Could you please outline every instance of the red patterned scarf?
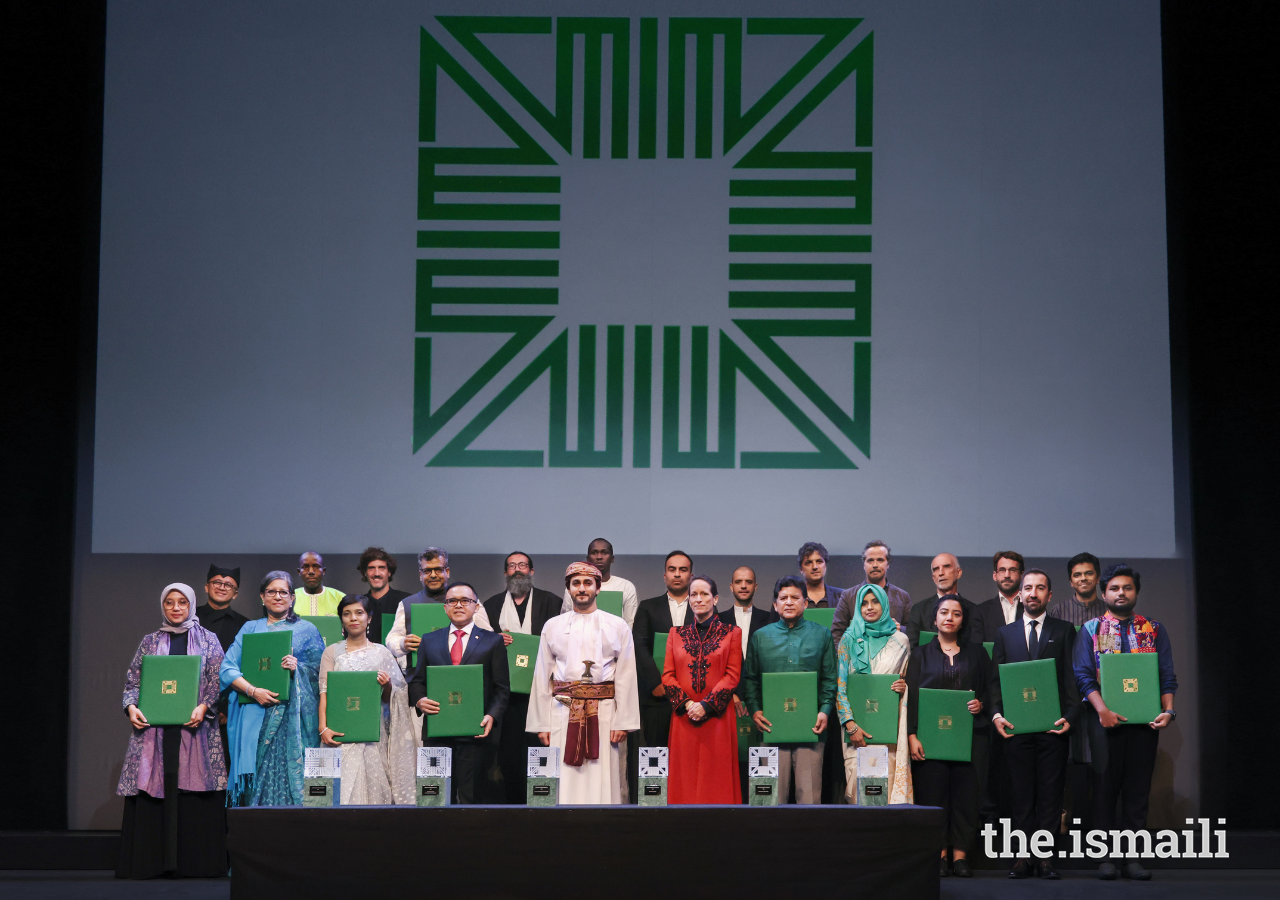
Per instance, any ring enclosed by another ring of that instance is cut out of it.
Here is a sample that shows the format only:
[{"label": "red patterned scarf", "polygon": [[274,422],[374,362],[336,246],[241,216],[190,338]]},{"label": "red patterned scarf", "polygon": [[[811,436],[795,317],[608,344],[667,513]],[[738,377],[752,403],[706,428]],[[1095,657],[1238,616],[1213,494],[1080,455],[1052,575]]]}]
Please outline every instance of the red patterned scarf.
[{"label": "red patterned scarf", "polygon": [[1099,624],[1093,635],[1093,645],[1095,656],[1095,666],[1100,671],[1100,656],[1104,653],[1122,653],[1122,631],[1125,621],[1132,622],[1131,653],[1156,653],[1155,638],[1156,634],[1155,627],[1143,617],[1135,613],[1130,620],[1120,620],[1109,611],[1099,619]]}]

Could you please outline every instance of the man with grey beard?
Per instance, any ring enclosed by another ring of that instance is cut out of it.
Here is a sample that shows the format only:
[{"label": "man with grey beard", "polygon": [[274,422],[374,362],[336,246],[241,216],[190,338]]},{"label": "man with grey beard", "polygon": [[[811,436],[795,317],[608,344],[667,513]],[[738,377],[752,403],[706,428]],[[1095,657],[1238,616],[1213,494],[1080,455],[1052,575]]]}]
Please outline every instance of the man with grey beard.
[{"label": "man with grey beard", "polygon": [[[517,551],[508,554],[504,562],[505,592],[493,595],[482,604],[488,617],[508,645],[512,642],[511,633],[540,635],[546,621],[560,614],[560,599],[556,594],[533,587],[534,567],[530,554]],[[526,802],[527,748],[540,745],[536,736],[523,731],[528,712],[529,694],[511,692],[499,739],[499,764],[505,784],[505,795],[507,804],[522,804]]]}]

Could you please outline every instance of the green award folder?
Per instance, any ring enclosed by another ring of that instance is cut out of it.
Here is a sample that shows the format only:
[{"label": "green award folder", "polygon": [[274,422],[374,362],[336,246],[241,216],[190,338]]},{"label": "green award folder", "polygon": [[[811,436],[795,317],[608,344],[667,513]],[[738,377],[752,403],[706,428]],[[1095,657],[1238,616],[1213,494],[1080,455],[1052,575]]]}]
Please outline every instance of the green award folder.
[{"label": "green award folder", "polygon": [[1024,734],[1046,732],[1056,727],[1054,723],[1061,717],[1055,661],[1051,658],[1033,661],[1001,664],[999,670],[1004,718],[1011,722],[1015,734]]},{"label": "green award folder", "polygon": [[[428,633],[447,627],[450,621],[442,603],[416,603],[409,606],[409,620],[406,624],[406,632],[420,637]],[[416,668],[416,653],[411,651],[408,655],[410,669]]]},{"label": "green award folder", "polygon": [[151,726],[182,725],[189,721],[198,701],[200,675],[203,657],[198,655],[156,656],[147,655],[142,658],[140,688],[137,706]]},{"label": "green award folder", "polygon": [[665,665],[666,648],[668,643],[669,633],[654,633],[654,640],[653,657],[657,665],[659,675],[663,672]]},{"label": "green award folder", "polygon": [[465,736],[474,737],[482,732],[481,720],[484,716],[483,669],[481,665],[428,666],[426,673],[427,696],[440,703],[440,713],[427,716],[427,737]]},{"label": "green award folder", "polygon": [[299,618],[309,622],[318,629],[326,647],[344,640],[342,626],[338,616],[314,616],[300,615]]},{"label": "green award folder", "polygon": [[326,726],[342,734],[341,743],[377,742],[380,738],[382,686],[378,684],[377,673],[370,671],[333,671],[328,673],[326,680]]},{"label": "green award folder", "polygon": [[870,742],[876,744],[892,744],[897,742],[898,736],[899,711],[901,696],[890,688],[901,676],[894,674],[854,674],[848,675],[846,682],[847,695],[855,723],[871,735]]},{"label": "green award folder", "polygon": [[[919,634],[919,646],[922,646],[937,638],[936,632],[922,630]],[[993,658],[994,641],[988,642],[981,642],[989,658]]]},{"label": "green award folder", "polygon": [[784,673],[766,673],[762,675],[763,715],[771,724],[771,731],[763,736],[763,743],[770,744],[795,743],[813,743],[822,739],[812,731],[816,721],[818,711],[817,694],[818,672],[788,672]]},{"label": "green award folder", "polygon": [[[241,671],[245,679],[253,686],[276,692],[280,703],[286,703],[290,695],[291,671],[280,667],[282,658],[292,653],[292,630],[281,630],[246,634],[242,643]],[[256,702],[237,690],[240,703],[247,704]]]},{"label": "green award folder", "polygon": [[967,762],[971,759],[973,724],[974,716],[967,709],[968,702],[976,698],[973,691],[950,690],[920,688],[919,693],[918,727],[917,736],[923,747],[926,759],[948,760]]},{"label": "green award folder", "polygon": [[623,617],[623,591],[610,591],[601,591],[597,594],[596,601],[597,608],[619,617]]},{"label": "green award folder", "polygon": [[533,678],[540,642],[540,637],[519,633],[511,633],[512,643],[507,646],[510,686],[511,693],[531,694]]},{"label": "green award folder", "polygon": [[1111,711],[1126,717],[1128,725],[1145,725],[1153,721],[1161,712],[1158,655],[1154,653],[1106,653],[1100,655],[1101,671],[1101,690],[1103,701]]},{"label": "green award folder", "polygon": [[385,644],[388,636],[394,626],[395,614],[382,613],[380,618],[381,622],[381,638],[380,643]]},{"label": "green award folder", "polygon": [[807,608],[804,612],[804,619],[821,625],[829,630],[832,630],[835,611],[833,607],[815,607],[813,608]]}]

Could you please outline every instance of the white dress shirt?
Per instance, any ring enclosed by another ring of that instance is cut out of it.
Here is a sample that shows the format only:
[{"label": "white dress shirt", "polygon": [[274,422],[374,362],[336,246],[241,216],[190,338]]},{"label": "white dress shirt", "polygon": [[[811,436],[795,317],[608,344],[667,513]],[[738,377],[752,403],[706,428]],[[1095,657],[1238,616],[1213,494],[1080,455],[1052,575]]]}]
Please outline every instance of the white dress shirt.
[{"label": "white dress shirt", "polygon": [[735,602],[734,607],[736,625],[743,631],[743,636],[741,641],[743,657],[745,658],[747,651],[748,639],[753,611],[753,605],[743,607]]},{"label": "white dress shirt", "polygon": [[[449,641],[448,648],[451,655],[456,642],[462,641],[462,653],[465,653],[472,630],[475,625],[474,619],[469,623],[460,629],[451,621],[449,628]],[[455,633],[460,630],[464,633],[460,636]]]},{"label": "white dress shirt", "polygon": [[1047,609],[1034,619],[1024,617],[1024,638],[1029,653],[1030,645],[1031,624],[1036,622],[1037,632],[1037,638],[1040,646],[1044,645],[1044,621],[1047,615]]},{"label": "white dress shirt", "polygon": [[1010,624],[1016,620],[1018,612],[1019,597],[1016,593],[1011,603],[1002,593],[997,593],[1001,604],[1005,625]]},{"label": "white dress shirt", "polygon": [[680,602],[675,601],[668,593],[667,598],[673,627],[678,628],[684,626],[688,606],[687,595],[685,600]]}]

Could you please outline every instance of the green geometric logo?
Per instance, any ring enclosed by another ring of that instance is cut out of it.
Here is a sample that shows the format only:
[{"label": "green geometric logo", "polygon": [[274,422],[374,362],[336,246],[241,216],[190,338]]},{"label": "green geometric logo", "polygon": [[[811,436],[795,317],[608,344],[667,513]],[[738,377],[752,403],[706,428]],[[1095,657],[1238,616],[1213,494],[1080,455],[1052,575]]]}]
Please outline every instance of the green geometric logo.
[{"label": "green geometric logo", "polygon": [[[871,264],[854,261],[871,250],[873,33],[852,38],[861,18],[684,18],[441,16],[420,32],[417,217],[416,299],[413,452],[439,436],[427,466],[504,467],[855,469],[832,433],[870,458]],[[727,184],[728,320],[721,326],[672,322],[627,325],[572,322],[557,314],[561,296],[554,282],[574,260],[505,251],[561,251],[561,203],[532,202],[520,195],[562,193],[557,157],[608,160],[659,159],[659,88],[665,83],[665,160],[706,159],[735,157]],[[551,397],[546,450],[477,449],[472,444],[546,373]],[[798,433],[797,450],[763,452],[739,448],[738,375],[742,375]],[[852,337],[852,402],[837,402],[786,345],[787,338]],[[437,98],[446,78],[505,136],[508,146],[439,146],[436,134],[448,125]],[[838,87],[849,84],[855,98],[848,146],[837,150],[785,150],[786,138],[822,115],[814,112]],[[450,334],[495,334],[504,340],[460,385],[432,388],[433,341]],[[743,108],[744,35],[754,48],[769,40],[812,40],[812,44],[749,106]],[[545,104],[503,58],[515,41],[546,48],[555,91]],[[577,329],[576,446],[570,446],[570,334]],[[603,441],[597,430],[597,387],[603,391]],[[624,414],[630,407],[630,453],[624,453]],[[682,403],[688,422],[686,449],[681,448]],[[537,356],[520,366],[515,360],[531,345]],[[575,46],[585,67],[575,82]],[[497,390],[476,412],[468,404]],[[718,117],[715,108],[717,83],[724,97]],[[681,358],[688,372],[682,402]],[[715,59],[723,60],[723,77],[716,78]],[[660,458],[651,460],[655,435]]]}]

